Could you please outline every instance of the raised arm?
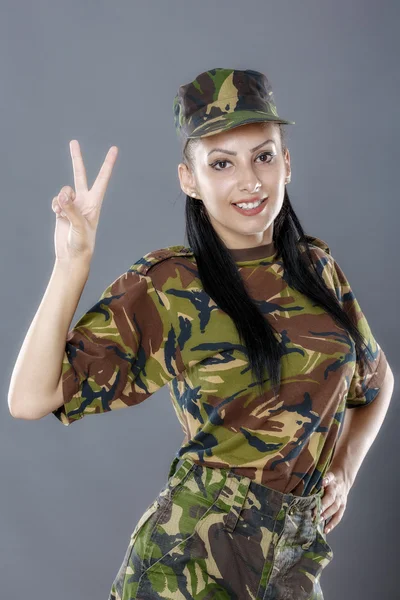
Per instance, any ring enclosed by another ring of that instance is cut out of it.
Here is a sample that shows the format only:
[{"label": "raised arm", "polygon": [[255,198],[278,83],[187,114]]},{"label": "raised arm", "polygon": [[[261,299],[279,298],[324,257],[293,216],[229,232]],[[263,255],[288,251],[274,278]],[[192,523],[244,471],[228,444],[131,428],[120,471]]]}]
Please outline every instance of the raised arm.
[{"label": "raised arm", "polygon": [[[70,149],[74,176],[75,190],[69,186],[64,186],[58,196],[53,198],[52,208],[56,215],[55,244],[56,258],[51,278],[39,307],[29,328],[14,366],[8,394],[8,403],[10,412],[14,417],[30,419],[40,418],[62,404],[61,372],[68,330],[89,274],[91,260],[93,255],[97,228],[102,203],[117,155],[118,149],[114,146],[110,148],[92,188],[88,190],[85,168],[78,141],[73,139],[70,143]],[[65,204],[62,200],[62,196],[65,191],[68,200]]]},{"label": "raised arm", "polygon": [[20,351],[12,374],[8,397],[9,411],[16,418],[34,419],[40,418],[63,403],[63,394],[61,384],[61,371],[67,333],[89,274],[90,264],[83,261],[68,265],[56,262],[47,289],[27,333]]}]

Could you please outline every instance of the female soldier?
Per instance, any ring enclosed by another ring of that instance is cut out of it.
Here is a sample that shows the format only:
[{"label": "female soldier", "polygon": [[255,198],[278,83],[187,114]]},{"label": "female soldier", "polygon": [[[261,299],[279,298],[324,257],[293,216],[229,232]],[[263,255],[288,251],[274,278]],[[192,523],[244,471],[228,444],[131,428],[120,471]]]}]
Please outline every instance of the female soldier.
[{"label": "female soldier", "polygon": [[[334,555],[326,537],[326,519],[334,515],[339,521],[361,459],[332,462],[346,410],[372,404],[391,374],[385,355],[376,341],[345,276],[324,240],[305,234],[289,200],[286,184],[291,180],[290,159],[282,124],[295,124],[278,116],[268,77],[256,71],[217,68],[200,74],[194,81],[180,87],[174,101],[175,126],[183,144],[183,160],[178,169],[181,188],[186,195],[186,234],[189,245],[175,245],[147,253],[112,283],[69,333],[62,349],[62,371],[56,394],[48,395],[47,407],[65,426],[88,415],[136,405],[167,384],[185,437],[171,465],[166,483],[137,523],[110,592],[109,600],[193,598],[227,600],[323,599],[320,574]],[[75,290],[85,281],[85,269],[77,269],[78,255],[90,263],[101,202],[116,154],[112,148],[94,192],[88,192],[78,144],[73,145],[76,192],[68,187],[70,201],[60,214],[59,198],[52,203],[57,215],[57,259],[64,272],[80,272]],[[324,486],[325,475],[332,487]]]}]

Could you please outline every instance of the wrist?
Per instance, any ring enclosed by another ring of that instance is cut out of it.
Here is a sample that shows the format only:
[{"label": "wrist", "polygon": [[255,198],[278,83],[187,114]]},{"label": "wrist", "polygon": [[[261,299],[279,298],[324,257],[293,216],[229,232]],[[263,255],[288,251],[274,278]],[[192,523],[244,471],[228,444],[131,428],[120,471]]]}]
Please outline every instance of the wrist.
[{"label": "wrist", "polygon": [[84,273],[88,273],[90,270],[92,256],[81,257],[72,259],[60,259],[56,258],[54,264],[54,269],[65,272],[75,274],[80,272]]},{"label": "wrist", "polygon": [[355,475],[349,467],[348,461],[346,462],[336,460],[332,461],[331,465],[328,470],[334,473],[336,478],[341,480],[349,491],[354,483]]}]

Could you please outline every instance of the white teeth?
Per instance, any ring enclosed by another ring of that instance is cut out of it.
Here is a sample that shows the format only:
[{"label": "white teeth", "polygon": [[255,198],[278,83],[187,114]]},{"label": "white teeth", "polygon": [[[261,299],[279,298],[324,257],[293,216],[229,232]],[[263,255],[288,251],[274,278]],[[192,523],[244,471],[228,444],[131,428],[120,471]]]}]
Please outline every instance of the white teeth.
[{"label": "white teeth", "polygon": [[263,200],[260,200],[260,201],[253,203],[241,203],[236,205],[238,206],[245,209],[247,208],[248,209],[254,208],[258,206],[262,203]]}]

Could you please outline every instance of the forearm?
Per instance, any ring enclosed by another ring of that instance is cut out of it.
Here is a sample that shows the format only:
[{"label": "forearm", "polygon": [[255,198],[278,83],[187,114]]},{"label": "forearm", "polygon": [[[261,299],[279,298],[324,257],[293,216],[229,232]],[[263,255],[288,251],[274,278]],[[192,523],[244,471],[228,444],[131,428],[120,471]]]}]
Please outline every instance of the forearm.
[{"label": "forearm", "polygon": [[345,418],[342,431],[335,450],[333,459],[329,470],[337,470],[341,472],[350,489],[353,484],[359,469],[368,451],[372,445],[381,427],[386,415],[390,402],[394,385],[392,370],[388,367],[386,375],[378,396],[369,405],[345,410]]},{"label": "forearm", "polygon": [[63,264],[56,261],[53,270],[50,280],[42,300],[26,335],[15,364],[10,383],[8,395],[8,403],[11,414],[16,417],[31,418],[42,412],[39,403],[44,401],[54,393],[60,380],[67,333],[90,271],[90,262]]}]

